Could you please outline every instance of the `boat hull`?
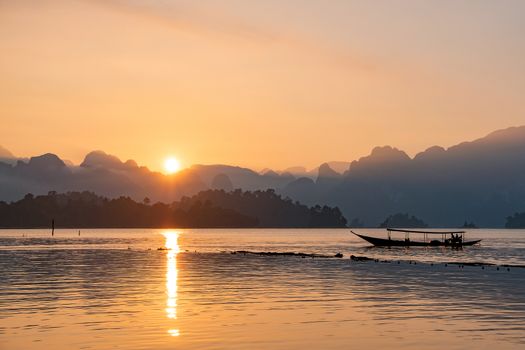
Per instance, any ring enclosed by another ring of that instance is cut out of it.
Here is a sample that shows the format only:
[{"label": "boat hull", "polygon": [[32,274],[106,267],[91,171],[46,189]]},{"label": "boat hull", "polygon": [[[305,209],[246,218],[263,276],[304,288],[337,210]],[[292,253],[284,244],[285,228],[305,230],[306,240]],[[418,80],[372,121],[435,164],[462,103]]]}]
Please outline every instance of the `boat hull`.
[{"label": "boat hull", "polygon": [[401,246],[405,247],[418,246],[431,247],[438,246],[455,247],[470,246],[474,245],[480,242],[482,240],[466,241],[459,244],[452,244],[445,242],[435,240],[428,242],[410,241],[400,240],[384,239],[373,237],[363,235],[352,232],[353,234],[370,243],[376,246],[392,247],[393,246]]}]

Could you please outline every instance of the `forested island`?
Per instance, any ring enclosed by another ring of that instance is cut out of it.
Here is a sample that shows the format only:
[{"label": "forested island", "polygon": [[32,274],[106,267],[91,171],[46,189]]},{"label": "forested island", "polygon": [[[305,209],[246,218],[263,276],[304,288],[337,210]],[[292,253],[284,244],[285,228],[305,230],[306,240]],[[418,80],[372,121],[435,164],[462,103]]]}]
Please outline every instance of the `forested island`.
[{"label": "forested island", "polygon": [[516,213],[512,216],[507,217],[506,220],[505,228],[516,229],[525,228],[525,212],[521,213]]},{"label": "forested island", "polygon": [[92,192],[69,192],[60,194],[53,191],[45,195],[35,196],[29,193],[21,200],[9,203],[0,202],[0,228],[49,228],[53,219],[56,227],[69,228],[163,228],[171,227],[186,228],[207,228],[294,227],[299,228],[346,227],[347,222],[338,207],[318,206],[309,207],[280,196],[270,189],[265,191],[247,191],[237,190],[229,192],[222,190],[211,190],[203,191],[192,197],[184,197],[179,201],[168,204],[160,202],[152,203],[147,197],[140,203],[128,197],[122,197],[111,199],[97,195]]}]

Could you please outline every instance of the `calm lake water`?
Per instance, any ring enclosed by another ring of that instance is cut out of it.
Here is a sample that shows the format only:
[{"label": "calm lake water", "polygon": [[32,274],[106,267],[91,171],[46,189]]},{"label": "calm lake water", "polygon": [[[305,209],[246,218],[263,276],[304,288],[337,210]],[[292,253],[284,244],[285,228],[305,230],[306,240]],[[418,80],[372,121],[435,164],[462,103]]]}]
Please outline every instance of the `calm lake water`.
[{"label": "calm lake water", "polygon": [[[0,230],[0,349],[313,349],[380,348],[525,349],[525,269],[513,265],[525,265],[525,230],[469,230],[467,239],[483,238],[481,245],[458,250],[446,248],[373,248],[345,230],[267,230],[141,230],[85,230],[78,236],[77,230],[56,230],[54,238],[47,230]],[[230,254],[231,250],[282,251],[329,254],[344,253],[344,259],[303,258],[291,256],[266,256]],[[347,258],[353,253],[391,262],[354,262]],[[459,266],[448,262],[484,262],[501,266]],[[384,238],[384,230],[358,230],[363,233]],[[171,250],[157,250],[160,246]]]}]

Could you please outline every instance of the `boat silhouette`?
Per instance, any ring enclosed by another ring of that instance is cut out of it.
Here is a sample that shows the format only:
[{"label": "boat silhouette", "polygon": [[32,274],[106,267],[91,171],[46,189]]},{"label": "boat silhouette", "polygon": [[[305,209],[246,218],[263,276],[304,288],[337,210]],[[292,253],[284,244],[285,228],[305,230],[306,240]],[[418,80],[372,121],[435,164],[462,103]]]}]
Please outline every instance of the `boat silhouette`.
[{"label": "boat silhouette", "polygon": [[[482,240],[474,240],[468,241],[464,240],[466,231],[426,231],[401,229],[387,228],[388,239],[366,236],[352,231],[350,232],[375,246],[402,246],[406,247],[415,246],[441,246],[456,247],[471,246],[480,242]],[[400,232],[405,233],[405,239],[403,240],[391,238],[391,232]],[[423,234],[423,241],[414,241],[409,238],[411,233]]]}]

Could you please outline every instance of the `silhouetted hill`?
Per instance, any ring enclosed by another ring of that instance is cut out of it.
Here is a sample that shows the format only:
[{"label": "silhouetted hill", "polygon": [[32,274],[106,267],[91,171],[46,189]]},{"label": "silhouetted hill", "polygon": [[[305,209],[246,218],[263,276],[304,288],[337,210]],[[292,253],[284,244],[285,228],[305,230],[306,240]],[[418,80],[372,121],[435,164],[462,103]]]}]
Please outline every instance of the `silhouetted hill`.
[{"label": "silhouetted hill", "polygon": [[240,190],[229,192],[218,190],[210,190],[201,192],[191,198],[183,197],[180,202],[180,207],[184,209],[193,206],[195,202],[210,203],[215,206],[233,210],[244,215],[251,217],[256,217],[259,221],[260,226],[265,227],[346,227],[347,221],[337,207],[319,206],[308,207],[297,202],[292,201],[290,198],[283,198],[273,190],[270,189],[265,191],[248,191],[244,192]]},{"label": "silhouetted hill", "polygon": [[317,183],[321,182],[324,180],[332,179],[336,179],[338,180],[342,178],[341,174],[333,170],[328,163],[323,163],[319,168],[318,172]]},{"label": "silhouetted hill", "polygon": [[339,207],[347,217],[367,226],[376,227],[391,213],[410,212],[432,226],[451,227],[456,226],[467,218],[481,227],[502,227],[507,216],[511,213],[525,211],[525,126],[496,131],[478,140],[463,143],[447,148],[433,146],[411,158],[404,152],[392,146],[375,147],[370,154],[352,162],[327,162],[312,172],[300,167],[290,168],[284,172],[266,171],[261,174],[246,168],[224,165],[196,165],[169,176],[138,166],[132,159],[122,163],[117,157],[98,151],[89,153],[80,166],[71,166],[51,153],[25,160],[0,162],[0,200],[17,200],[28,192],[40,194],[53,190],[61,192],[89,190],[113,198],[126,195],[138,201],[147,196],[154,201],[170,202],[212,188],[229,190],[237,188],[253,191],[273,188],[276,192],[311,206],[319,204]]},{"label": "silhouetted hill", "polygon": [[208,188],[211,187],[213,180],[217,175],[222,174],[228,176],[234,188],[240,188],[244,190],[258,190],[270,188],[282,188],[295,179],[295,177],[291,176],[289,173],[280,175],[272,171],[267,172],[264,174],[260,174],[250,169],[240,167],[224,165],[193,165],[187,170],[192,174],[200,178]]},{"label": "silhouetted hill", "polygon": [[61,173],[70,173],[70,172],[65,163],[59,158],[56,155],[49,153],[39,156],[31,157],[28,164],[18,160],[16,168],[20,170],[21,174],[24,170],[28,170],[31,172],[35,172],[52,174]]},{"label": "silhouetted hill", "polygon": [[157,172],[153,172],[145,167],[140,167],[133,161],[122,162],[116,157],[99,151],[89,153],[79,167],[69,166],[55,154],[47,154],[30,158],[27,162],[20,160],[14,165],[0,162],[0,199],[9,201],[18,199],[28,192],[42,194],[51,191],[65,192],[70,191],[92,191],[113,198],[121,196],[129,196],[137,201],[147,196],[156,201],[170,202],[185,195],[191,195],[208,188],[196,175],[185,170],[180,172],[175,176],[167,176]]},{"label": "silhouetted hill", "polygon": [[7,149],[0,145],[0,158],[7,158],[5,159],[15,158],[13,154]]},{"label": "silhouetted hill", "polygon": [[65,194],[50,193],[42,196],[35,196],[28,194],[22,199],[13,203],[0,202],[0,227],[13,228],[49,227],[53,219],[56,227],[82,228],[109,227],[345,227],[346,221],[337,208],[319,207],[310,208],[283,198],[271,191],[243,192],[239,190],[227,193],[221,190],[208,190],[191,197],[183,197],[180,202],[174,202],[170,205],[158,202],[150,206],[148,198],[141,202],[137,202],[128,197],[121,197],[113,199],[98,196],[91,192],[69,192]]},{"label": "silhouetted hill", "polygon": [[[316,179],[319,175],[319,170],[322,165],[320,167],[316,167],[308,171],[305,167],[300,166],[290,167],[282,171],[278,172],[282,175],[286,173],[292,175],[296,178],[307,177],[307,178]],[[345,173],[349,168],[351,162],[343,161],[330,161],[322,164],[327,164],[332,170],[339,174]]]},{"label": "silhouetted hill", "polygon": [[99,168],[111,170],[134,170],[139,168],[137,164],[134,160],[128,160],[125,162],[120,161],[118,157],[111,155],[109,155],[102,151],[93,151],[86,155],[84,161],[80,165],[80,167],[87,168],[95,169]]},{"label": "silhouetted hill", "polygon": [[217,207],[207,203],[196,201],[183,209],[176,203],[169,205],[160,202],[152,205],[137,202],[128,197],[121,197],[113,199],[98,196],[91,192],[71,192],[64,194],[57,194],[51,191],[48,195],[36,196],[28,194],[21,200],[8,204],[0,201],[0,227],[9,228],[35,228],[50,227],[52,219],[56,227],[71,228],[109,228],[172,227],[256,227],[260,224],[256,218],[246,216],[232,210]]},{"label": "silhouetted hill", "polygon": [[382,147],[376,147],[372,150],[371,154],[351,163],[349,169],[344,175],[356,178],[360,177],[381,176],[387,173],[391,176],[400,171],[401,169],[409,164],[411,160],[409,156],[404,152],[389,146]]},{"label": "silhouetted hill", "polygon": [[343,178],[341,174],[335,171],[330,167],[328,163],[323,163],[319,168],[318,172],[318,176],[316,180],[316,184],[319,188],[319,190],[324,191],[332,188],[341,182],[342,178]]},{"label": "silhouetted hill", "polygon": [[212,189],[223,190],[228,192],[234,190],[233,185],[231,181],[227,175],[225,174],[219,174],[214,177],[211,186]]},{"label": "silhouetted hill", "polygon": [[336,172],[340,174],[344,174],[349,168],[351,164],[351,162],[347,161],[331,161],[329,162],[326,163],[330,166],[331,170],[332,169]]},{"label": "silhouetted hill", "polygon": [[[418,154],[412,159],[403,152],[388,146],[375,148],[370,155],[353,162],[341,181],[330,190],[319,191],[321,187],[316,184],[314,188],[308,188],[308,192],[294,191],[293,197],[307,204],[320,203],[339,206],[348,217],[362,219],[367,226],[377,226],[382,222],[383,218],[393,212],[410,212],[423,219],[433,226],[455,227],[467,217],[483,227],[501,227],[509,213],[525,209],[525,126],[497,131],[477,140],[463,143],[446,149],[436,146]],[[317,197],[312,197],[310,193],[316,193]],[[291,195],[285,188],[284,193]]]},{"label": "silhouetted hill", "polygon": [[313,178],[317,175],[315,174],[313,174],[306,169],[305,167],[299,166],[292,166],[294,167],[289,167],[283,170],[283,172],[286,172],[298,178],[303,177],[309,177]]},{"label": "silhouetted hill", "polygon": [[302,198],[303,202],[311,204],[316,202],[320,196],[318,192],[318,187],[315,182],[310,178],[306,177],[302,177],[291,182],[281,190],[279,192],[288,197],[293,198]]},{"label": "silhouetted hill", "polygon": [[398,214],[391,215],[384,220],[379,226],[381,228],[425,228],[429,226],[423,221],[419,219],[414,216],[410,216],[406,212],[405,214],[397,213]]}]

